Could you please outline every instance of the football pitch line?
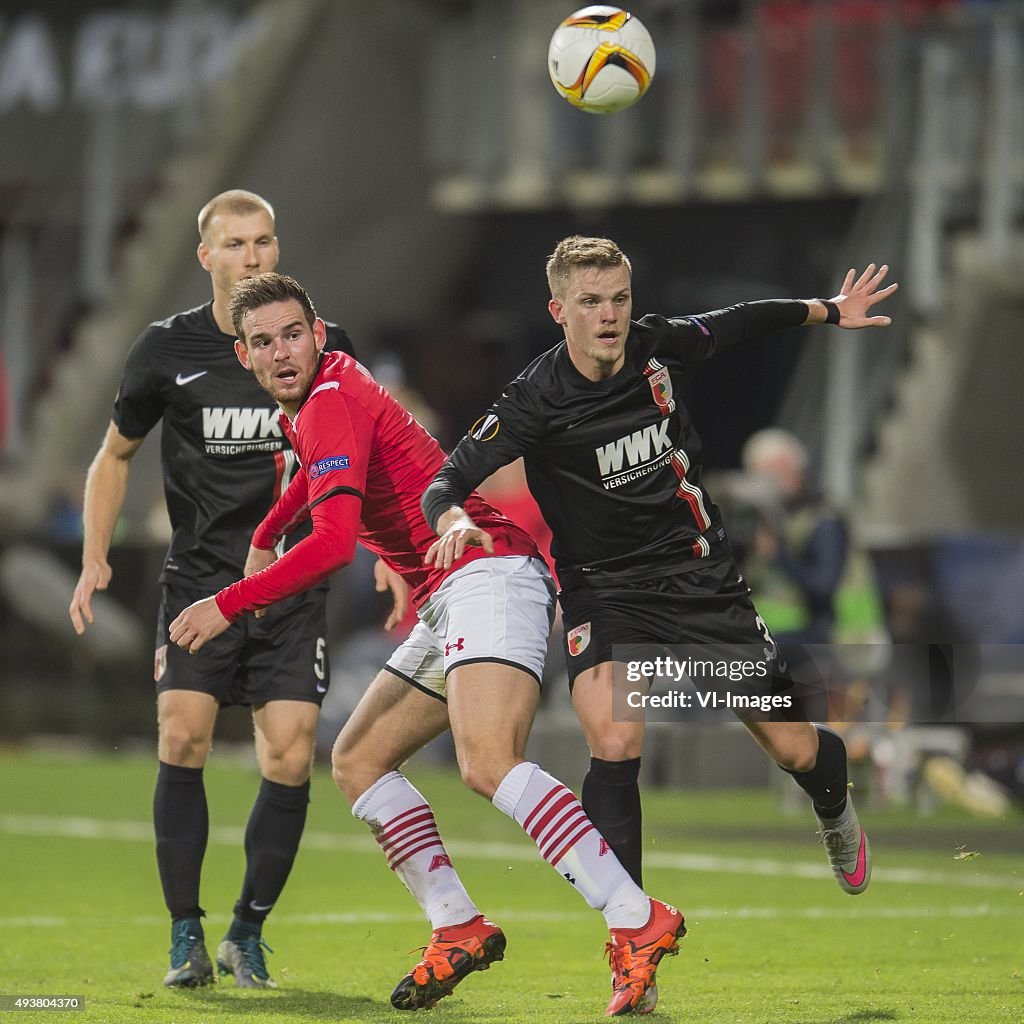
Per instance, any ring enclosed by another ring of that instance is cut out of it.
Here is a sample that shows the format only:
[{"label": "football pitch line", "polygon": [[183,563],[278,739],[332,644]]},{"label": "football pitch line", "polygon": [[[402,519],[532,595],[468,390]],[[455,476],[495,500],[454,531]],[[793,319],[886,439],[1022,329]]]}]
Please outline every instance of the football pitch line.
[{"label": "football pitch line", "polygon": [[[0,835],[47,837],[153,843],[151,822],[120,821],[81,817],[0,814]],[[832,877],[824,863],[650,851],[643,856],[647,867],[698,872],[821,879]],[[1021,890],[1020,877],[877,866],[873,872],[873,882]],[[536,850],[528,843],[518,844],[452,839],[444,844],[457,857],[490,860],[531,862],[537,858]],[[378,849],[371,837],[348,837],[308,830],[302,840],[304,848],[330,852],[373,853]],[[209,843],[240,846],[244,838],[243,827],[216,826],[210,828]]]},{"label": "football pitch line", "polygon": [[[715,919],[754,920],[798,919],[811,920],[908,920],[933,919],[1024,918],[1024,911],[1018,908],[982,904],[944,907],[888,908],[868,908],[827,906],[799,908],[764,907],[685,907],[687,922],[694,923]],[[294,914],[284,912],[273,915],[275,924],[315,926],[424,923],[423,913],[350,912],[341,913]],[[546,922],[559,923],[594,920],[592,912],[537,911],[508,908],[488,911],[488,916],[499,922]],[[0,928],[68,928],[75,923],[71,917],[37,915],[0,917]],[[161,926],[166,924],[166,915],[137,915],[127,919],[118,919],[116,924],[132,926]],[[207,915],[207,921],[216,925],[228,922],[231,915],[212,913]]]}]

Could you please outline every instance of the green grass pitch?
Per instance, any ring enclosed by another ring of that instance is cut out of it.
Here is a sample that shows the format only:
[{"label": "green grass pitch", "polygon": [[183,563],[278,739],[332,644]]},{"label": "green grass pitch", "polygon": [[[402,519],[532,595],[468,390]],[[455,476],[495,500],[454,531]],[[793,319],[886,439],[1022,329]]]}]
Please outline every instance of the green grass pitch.
[{"label": "green grass pitch", "polygon": [[[1020,1024],[1024,1019],[1024,816],[982,821],[949,810],[924,820],[893,810],[861,812],[874,846],[875,874],[870,890],[856,898],[842,893],[828,874],[810,815],[784,816],[775,792],[650,792],[645,797],[648,891],[683,908],[691,932],[659,972],[661,1000],[653,1020],[719,1024]],[[0,995],[52,994],[85,996],[86,1010],[76,1013],[0,1011],[0,1021],[205,1022],[399,1021],[403,1015],[387,1003],[392,986],[415,961],[430,932],[414,903],[334,789],[326,767],[318,764],[304,845],[282,900],[264,929],[278,991],[240,991],[229,981],[195,992],[162,989],[170,935],[156,873],[149,817],[155,761],[137,757],[66,757],[8,750],[0,758]],[[610,995],[603,921],[546,865],[514,824],[462,787],[454,772],[412,765],[408,774],[432,802],[455,864],[482,911],[504,926],[509,944],[505,961],[468,979],[433,1011],[430,1020],[487,1024],[523,1021],[562,1024],[599,1020]],[[215,752],[206,773],[212,828],[202,893],[211,953],[225,926],[241,879],[241,835],[257,781],[252,768]]]}]

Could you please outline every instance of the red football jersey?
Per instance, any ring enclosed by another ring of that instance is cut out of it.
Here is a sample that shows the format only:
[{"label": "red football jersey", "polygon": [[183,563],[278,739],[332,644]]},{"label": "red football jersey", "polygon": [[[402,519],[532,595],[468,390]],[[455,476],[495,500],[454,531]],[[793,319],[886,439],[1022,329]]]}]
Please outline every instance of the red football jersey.
[{"label": "red football jersey", "polygon": [[[356,539],[398,571],[411,587],[413,603],[418,607],[449,574],[476,558],[489,557],[481,547],[467,547],[465,555],[448,570],[424,565],[423,558],[436,537],[419,508],[422,494],[446,459],[437,441],[353,358],[341,352],[325,353],[309,393],[292,422],[281,413],[282,426],[303,467],[254,533],[253,545],[268,550],[308,515],[313,519],[313,533],[264,570],[223,589],[217,595],[218,608],[231,622],[245,611],[259,608],[307,589],[353,559]],[[495,555],[541,556],[529,535],[473,491],[463,506],[468,514],[494,541]]]}]

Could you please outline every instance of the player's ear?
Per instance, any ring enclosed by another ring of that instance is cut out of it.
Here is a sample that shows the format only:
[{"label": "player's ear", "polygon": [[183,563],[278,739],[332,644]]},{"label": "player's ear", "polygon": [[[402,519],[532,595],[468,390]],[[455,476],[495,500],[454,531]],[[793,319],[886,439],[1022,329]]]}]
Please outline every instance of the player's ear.
[{"label": "player's ear", "polygon": [[322,353],[327,341],[326,326],[324,322],[320,317],[314,319],[313,330],[314,339],[316,350],[318,355]]},{"label": "player's ear", "polygon": [[564,325],[565,321],[564,314],[564,307],[562,302],[556,298],[552,297],[548,304],[549,313],[556,322]]},{"label": "player's ear", "polygon": [[247,370],[251,370],[251,365],[247,348],[240,339],[236,339],[234,343],[234,351],[241,365]]},{"label": "player's ear", "polygon": [[197,258],[204,270],[208,272],[211,270],[209,259],[209,252],[208,248],[204,242],[200,242],[197,248]]}]

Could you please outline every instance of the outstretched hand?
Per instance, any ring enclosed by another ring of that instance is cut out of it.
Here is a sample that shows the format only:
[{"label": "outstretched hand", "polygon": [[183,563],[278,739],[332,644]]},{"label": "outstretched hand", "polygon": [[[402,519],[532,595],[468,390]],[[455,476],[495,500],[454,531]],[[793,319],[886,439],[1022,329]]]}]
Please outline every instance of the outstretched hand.
[{"label": "outstretched hand", "polygon": [[409,588],[400,574],[393,570],[379,557],[374,567],[375,588],[377,592],[382,593],[390,591],[392,595],[393,605],[384,626],[385,631],[389,632],[402,622],[407,612],[409,595]]},{"label": "outstretched hand", "polygon": [[112,571],[105,559],[97,559],[89,563],[84,564],[69,607],[69,612],[76,634],[83,635],[86,629],[86,623],[93,624],[94,620],[91,601],[96,590],[106,590],[112,577]]},{"label": "outstretched hand", "polygon": [[891,318],[883,315],[869,316],[868,312],[872,307],[892,294],[898,287],[897,282],[880,289],[889,269],[886,264],[878,268],[872,262],[858,278],[855,269],[849,270],[844,280],[840,293],[829,300],[838,306],[840,313],[839,326],[846,329],[858,329],[868,327],[888,327],[891,323]]}]

